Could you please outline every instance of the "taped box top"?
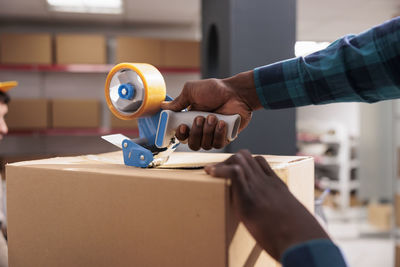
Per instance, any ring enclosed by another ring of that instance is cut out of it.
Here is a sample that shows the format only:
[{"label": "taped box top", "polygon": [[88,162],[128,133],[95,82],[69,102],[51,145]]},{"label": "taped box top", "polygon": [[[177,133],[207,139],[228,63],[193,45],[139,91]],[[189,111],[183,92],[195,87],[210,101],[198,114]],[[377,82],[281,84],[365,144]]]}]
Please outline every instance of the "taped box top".
[{"label": "taped box top", "polygon": [[[201,167],[209,163],[224,161],[230,154],[174,152],[167,163],[160,168],[144,169],[124,166],[121,151],[103,154],[56,158],[15,163],[6,166],[9,252],[9,263],[11,267],[26,266],[60,266],[175,266],[277,266],[277,263],[258,247],[243,225],[239,223],[231,207],[229,192],[229,180],[209,177]],[[313,159],[309,157],[265,156],[276,173],[283,179],[291,191],[309,210],[313,211],[314,168]]]}]

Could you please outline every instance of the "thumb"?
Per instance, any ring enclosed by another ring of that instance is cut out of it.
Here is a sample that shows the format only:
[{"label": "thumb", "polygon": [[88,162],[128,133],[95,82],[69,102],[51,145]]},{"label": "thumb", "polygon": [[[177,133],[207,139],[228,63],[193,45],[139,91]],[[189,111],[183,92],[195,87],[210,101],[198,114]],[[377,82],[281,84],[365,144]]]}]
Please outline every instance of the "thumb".
[{"label": "thumb", "polygon": [[230,165],[224,162],[223,162],[213,165],[206,166],[205,171],[210,175],[215,177],[226,178],[230,178],[232,183],[232,189],[237,192],[239,196],[244,194],[249,188],[248,187],[248,182],[244,174],[244,172],[240,165],[236,164]]},{"label": "thumb", "polygon": [[186,108],[190,105],[190,101],[185,97],[182,94],[178,96],[178,97],[171,101],[163,101],[161,104],[161,108],[165,110],[180,111]]}]

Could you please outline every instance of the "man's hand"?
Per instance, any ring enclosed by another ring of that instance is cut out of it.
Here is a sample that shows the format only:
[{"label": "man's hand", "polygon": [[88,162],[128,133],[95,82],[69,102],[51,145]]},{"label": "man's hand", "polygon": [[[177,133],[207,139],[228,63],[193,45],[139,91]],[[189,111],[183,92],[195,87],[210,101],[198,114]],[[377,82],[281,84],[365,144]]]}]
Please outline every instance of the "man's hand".
[{"label": "man's hand", "polygon": [[[226,79],[211,79],[189,82],[186,83],[180,95],[174,100],[170,102],[163,102],[160,108],[176,111],[180,111],[186,108],[191,110],[211,112],[226,115],[240,114],[241,118],[241,123],[239,132],[245,128],[250,121],[252,115],[252,111],[261,107],[255,88],[253,76],[253,71],[248,71]],[[191,126],[182,124],[176,130],[176,137],[181,141],[188,139],[188,145],[193,150],[197,150],[201,148],[208,150],[212,148],[221,148],[228,144],[228,140],[226,140],[226,125],[224,121],[219,121],[215,116],[211,115],[206,118],[200,116],[195,118]]]},{"label": "man's hand", "polygon": [[231,190],[233,206],[239,218],[244,224],[262,248],[266,250],[272,257],[279,261],[284,251],[293,245],[313,239],[329,239],[328,236],[313,216],[289,191],[287,187],[283,182],[274,172],[263,157],[257,156],[253,158],[249,151],[245,150],[232,156],[224,162],[209,166],[205,169],[208,174],[216,177],[231,178]]}]

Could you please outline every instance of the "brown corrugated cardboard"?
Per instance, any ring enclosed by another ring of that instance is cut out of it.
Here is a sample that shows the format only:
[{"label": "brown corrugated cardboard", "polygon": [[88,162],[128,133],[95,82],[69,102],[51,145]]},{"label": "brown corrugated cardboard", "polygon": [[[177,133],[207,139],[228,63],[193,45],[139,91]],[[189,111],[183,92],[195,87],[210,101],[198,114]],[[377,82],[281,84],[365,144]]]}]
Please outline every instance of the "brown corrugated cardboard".
[{"label": "brown corrugated cardboard", "polygon": [[52,64],[52,54],[51,35],[46,33],[28,34],[5,33],[0,35],[0,57],[1,63],[6,64]]},{"label": "brown corrugated cardboard", "polygon": [[394,210],[395,216],[395,223],[397,227],[400,227],[400,194],[395,194],[395,205],[394,209],[396,210]]},{"label": "brown corrugated cardboard", "polygon": [[391,229],[392,211],[393,208],[391,204],[387,203],[370,203],[368,206],[368,222],[372,225],[381,230],[385,230],[387,231]]},{"label": "brown corrugated cardboard", "polygon": [[148,63],[154,65],[159,66],[161,62],[161,40],[157,39],[140,38],[134,37],[122,36],[116,37],[116,57],[117,63],[126,62]]},{"label": "brown corrugated cardboard", "polygon": [[120,119],[115,116],[110,112],[109,114],[110,116],[110,125],[112,129],[138,129],[137,119],[131,120],[124,120]]},{"label": "brown corrugated cardboard", "polygon": [[11,163],[25,161],[30,161],[34,160],[43,159],[55,156],[53,153],[53,155],[47,154],[47,156],[43,155],[28,155],[14,156],[4,155],[0,157],[0,166],[1,172],[0,170],[1,175],[1,179],[6,179],[5,170],[5,165]]},{"label": "brown corrugated cardboard", "polygon": [[91,34],[57,34],[55,38],[56,56],[56,64],[106,64],[106,41],[105,36],[101,35]]},{"label": "brown corrugated cardboard", "polygon": [[[51,159],[11,164],[7,166],[9,262],[11,267],[28,266],[34,267],[63,266],[165,266],[184,267],[225,266],[235,267],[250,266],[277,266],[277,263],[258,247],[243,225],[239,224],[231,208],[228,180],[208,177],[202,169],[141,169],[122,165],[122,152],[104,154]],[[296,197],[309,209],[313,210],[313,159],[306,157],[283,157],[265,156],[273,168],[287,184]],[[162,167],[169,168],[196,166],[212,162],[218,162],[227,158],[228,154],[181,153],[177,152],[171,155],[171,161]]]},{"label": "brown corrugated cardboard", "polygon": [[162,45],[162,59],[161,66],[166,67],[200,67],[200,43],[195,41],[168,40],[163,40]]},{"label": "brown corrugated cardboard", "polygon": [[400,267],[400,244],[396,244],[395,247],[395,267]]},{"label": "brown corrugated cardboard", "polygon": [[81,100],[75,99],[54,99],[51,106],[52,114],[52,127],[57,128],[95,128],[100,126],[100,104],[98,100],[92,99]]},{"label": "brown corrugated cardboard", "polygon": [[5,119],[8,126],[10,130],[35,129],[43,129],[49,127],[49,104],[47,99],[13,99],[8,105],[8,113]]}]

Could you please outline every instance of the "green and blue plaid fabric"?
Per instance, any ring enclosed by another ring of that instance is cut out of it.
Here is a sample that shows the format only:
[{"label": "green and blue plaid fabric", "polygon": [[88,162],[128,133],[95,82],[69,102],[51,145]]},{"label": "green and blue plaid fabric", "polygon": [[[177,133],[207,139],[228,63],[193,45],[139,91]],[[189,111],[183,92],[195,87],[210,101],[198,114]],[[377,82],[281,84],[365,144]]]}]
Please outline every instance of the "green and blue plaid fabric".
[{"label": "green and blue plaid fabric", "polygon": [[257,91],[260,101],[266,109],[273,109],[293,107],[315,104],[325,104],[335,102],[366,102],[371,103],[382,100],[400,98],[400,17],[397,17],[358,35],[348,35],[336,41],[325,49],[303,57],[294,58],[273,64],[260,67],[254,70],[254,77]]},{"label": "green and blue plaid fabric", "polygon": [[283,267],[346,267],[347,265],[342,253],[338,247],[330,240],[326,239],[314,239],[293,246],[287,249],[283,254],[281,261]]}]

